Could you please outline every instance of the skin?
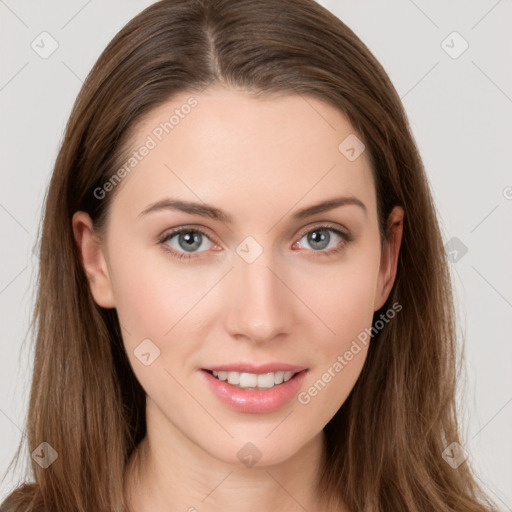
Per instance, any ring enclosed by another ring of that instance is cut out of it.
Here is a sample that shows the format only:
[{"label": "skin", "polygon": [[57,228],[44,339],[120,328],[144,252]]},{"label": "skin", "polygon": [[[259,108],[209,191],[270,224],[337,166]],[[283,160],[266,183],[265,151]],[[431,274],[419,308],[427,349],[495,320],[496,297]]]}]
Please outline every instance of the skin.
[{"label": "skin", "polygon": [[[126,487],[132,507],[138,512],[198,511],[327,510],[314,485],[323,459],[324,427],[344,402],[360,374],[368,350],[364,348],[305,406],[295,398],[275,412],[262,414],[236,412],[223,405],[205,384],[199,369],[209,365],[243,361],[255,363],[278,361],[306,366],[310,370],[300,390],[305,391],[347,351],[358,334],[371,326],[373,313],[385,303],[394,282],[402,232],[403,209],[396,207],[388,220],[389,237],[381,250],[375,192],[368,151],[350,162],[337,147],[350,134],[358,134],[340,111],[317,99],[300,95],[255,97],[245,92],[216,86],[194,96],[199,104],[117,185],[104,237],[94,234],[88,213],[76,212],[71,222],[95,302],[105,308],[116,308],[122,326],[125,348],[136,376],[147,393],[147,435],[126,468]],[[187,201],[204,201],[233,215],[233,224],[169,209],[137,217],[148,205],[170,196]],[[182,94],[149,113],[133,132],[132,148],[140,147],[154,128],[192,95]],[[366,211],[355,205],[346,205],[293,222],[294,211],[337,196],[353,196],[365,203]],[[161,245],[158,236],[181,226],[207,230],[201,246],[190,254],[178,235]],[[330,230],[320,232],[332,236],[327,247],[319,249],[303,234],[322,224],[351,233],[353,240],[346,242]],[[136,347],[147,337],[160,349],[160,356],[147,367],[133,354]],[[235,250],[248,235],[255,238],[264,252],[249,264]],[[236,454],[249,441],[261,452],[261,458],[254,467],[245,467]],[[164,246],[197,257],[188,260],[173,258]],[[330,255],[320,254],[341,246],[342,251]],[[341,502],[337,510],[348,510]]]}]

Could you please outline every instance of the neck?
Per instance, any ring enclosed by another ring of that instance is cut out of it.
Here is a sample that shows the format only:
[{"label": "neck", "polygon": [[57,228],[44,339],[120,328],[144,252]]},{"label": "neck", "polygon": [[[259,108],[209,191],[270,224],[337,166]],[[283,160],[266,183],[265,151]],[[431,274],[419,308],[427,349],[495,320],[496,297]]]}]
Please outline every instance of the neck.
[{"label": "neck", "polygon": [[328,511],[326,500],[317,495],[318,478],[325,455],[325,434],[321,432],[285,461],[274,465],[246,467],[220,460],[205,451],[168,421],[168,429],[157,428],[158,422],[149,422],[147,435],[134,451],[126,466],[125,475],[125,492],[130,512],[215,512],[235,509],[239,512],[253,512],[278,509],[282,512],[305,510],[312,512]]}]

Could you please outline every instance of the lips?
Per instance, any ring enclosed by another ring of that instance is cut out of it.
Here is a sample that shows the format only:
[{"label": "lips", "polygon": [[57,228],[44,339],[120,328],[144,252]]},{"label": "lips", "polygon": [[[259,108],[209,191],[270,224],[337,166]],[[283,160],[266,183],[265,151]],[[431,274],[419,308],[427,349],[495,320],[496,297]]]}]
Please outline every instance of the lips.
[{"label": "lips", "polygon": [[[213,375],[213,371],[203,369],[200,373],[207,386],[211,391],[224,405],[233,410],[245,413],[270,413],[279,409],[288,404],[295,394],[299,392],[301,386],[308,372],[307,369],[294,374],[290,379],[268,389],[262,388],[256,389],[252,387],[243,388],[218,379]],[[225,368],[251,368],[254,372],[254,366],[234,365],[224,365]],[[300,369],[301,367],[292,366],[292,368]],[[267,369],[270,366],[258,367]],[[279,367],[286,367],[286,365],[280,365]],[[234,372],[225,372],[230,374]],[[258,377],[264,374],[258,374]]]}]

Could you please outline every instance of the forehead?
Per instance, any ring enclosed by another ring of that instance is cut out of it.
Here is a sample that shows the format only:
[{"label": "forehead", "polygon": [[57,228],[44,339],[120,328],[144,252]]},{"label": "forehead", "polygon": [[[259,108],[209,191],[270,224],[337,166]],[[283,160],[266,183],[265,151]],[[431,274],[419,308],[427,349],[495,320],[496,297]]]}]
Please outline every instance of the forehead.
[{"label": "forehead", "polygon": [[135,218],[147,204],[167,196],[222,205],[223,209],[254,217],[254,208],[284,213],[295,205],[299,207],[340,195],[354,195],[366,203],[370,214],[375,206],[374,188],[369,156],[365,150],[355,160],[347,158],[346,148],[362,138],[338,109],[312,96],[298,95],[256,96],[245,91],[213,87],[202,93],[181,93],[149,113],[133,128],[126,163],[131,162],[120,185],[119,198],[128,209],[130,217]]}]

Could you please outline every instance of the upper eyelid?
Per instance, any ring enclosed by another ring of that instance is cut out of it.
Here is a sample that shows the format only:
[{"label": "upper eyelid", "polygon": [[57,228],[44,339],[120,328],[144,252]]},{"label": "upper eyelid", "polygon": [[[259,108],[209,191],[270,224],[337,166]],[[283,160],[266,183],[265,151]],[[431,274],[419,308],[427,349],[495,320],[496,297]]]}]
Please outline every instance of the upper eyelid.
[{"label": "upper eyelid", "polygon": [[342,234],[346,234],[348,237],[348,230],[338,225],[332,226],[334,225],[330,225],[328,221],[323,223],[320,220],[320,223],[311,227],[305,228],[303,230],[299,231],[298,236],[302,237],[303,236],[311,231],[315,230],[316,229],[326,229],[341,232]]},{"label": "upper eyelid", "polygon": [[201,233],[208,237],[213,243],[218,243],[211,239],[216,237],[211,236],[208,229],[203,227],[200,227],[192,225],[186,225],[164,231],[161,235],[158,236],[158,240],[169,239],[183,232],[192,231],[196,231]]}]

